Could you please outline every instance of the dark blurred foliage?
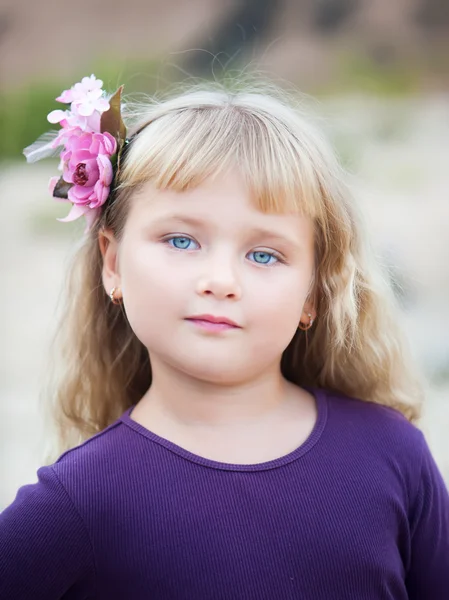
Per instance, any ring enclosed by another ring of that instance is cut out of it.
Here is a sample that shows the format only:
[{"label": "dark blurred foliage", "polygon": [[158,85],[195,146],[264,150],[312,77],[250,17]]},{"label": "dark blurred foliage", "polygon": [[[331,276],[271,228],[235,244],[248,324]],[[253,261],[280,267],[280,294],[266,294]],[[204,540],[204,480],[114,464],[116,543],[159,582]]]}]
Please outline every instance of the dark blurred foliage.
[{"label": "dark blurred foliage", "polygon": [[213,35],[208,40],[201,40],[201,50],[190,53],[188,61],[186,65],[187,69],[201,75],[209,75],[212,67],[215,74],[220,70],[224,70],[235,64],[239,64],[246,53],[253,48],[255,44],[268,38],[276,15],[283,4],[282,0],[241,0],[238,6],[221,23]]},{"label": "dark blurred foliage", "polygon": [[0,44],[1,46],[2,39],[11,28],[13,22],[13,18],[11,12],[6,10],[3,10],[0,14]]},{"label": "dark blurred foliage", "polygon": [[449,24],[449,0],[420,0],[415,15],[417,22],[424,27],[432,28],[446,28]]},{"label": "dark blurred foliage", "polygon": [[[186,64],[187,69],[202,75],[210,73],[213,67],[215,75],[221,69],[227,68],[234,63],[239,64],[245,56],[251,55],[254,47],[261,42],[268,41],[276,18],[285,7],[285,0],[241,0],[237,7],[220,24],[212,36],[200,43],[201,50],[191,53]],[[303,1],[305,12],[311,8],[311,24],[316,31],[328,34],[338,30],[358,6],[358,0],[317,0],[308,8],[307,3]]]},{"label": "dark blurred foliage", "polygon": [[358,4],[357,0],[318,0],[314,3],[313,10],[313,23],[317,30],[327,33],[330,33],[336,31],[356,9]]}]

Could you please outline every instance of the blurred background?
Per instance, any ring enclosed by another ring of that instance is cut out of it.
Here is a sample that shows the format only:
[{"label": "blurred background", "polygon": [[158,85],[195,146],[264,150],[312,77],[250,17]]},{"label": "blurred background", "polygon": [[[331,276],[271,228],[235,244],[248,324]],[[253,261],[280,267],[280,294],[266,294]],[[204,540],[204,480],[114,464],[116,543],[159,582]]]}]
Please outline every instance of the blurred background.
[{"label": "blurred background", "polygon": [[44,426],[40,396],[65,267],[82,231],[75,225],[57,223],[56,218],[66,215],[66,206],[53,201],[47,194],[48,177],[56,174],[57,159],[26,166],[21,150],[50,128],[45,115],[58,106],[54,98],[84,76],[94,73],[111,93],[124,82],[126,92],[160,92],[190,76],[219,79],[232,70],[261,71],[266,76],[311,96],[313,105],[347,170],[358,201],[363,205],[379,256],[387,265],[413,349],[430,380],[422,427],[441,470],[449,483],[449,2],[445,0],[187,0],[79,0],[75,3],[46,0],[0,0],[0,159],[1,243],[0,450],[0,510],[13,500],[18,486],[36,479],[35,471],[43,462],[43,448],[52,435]]}]

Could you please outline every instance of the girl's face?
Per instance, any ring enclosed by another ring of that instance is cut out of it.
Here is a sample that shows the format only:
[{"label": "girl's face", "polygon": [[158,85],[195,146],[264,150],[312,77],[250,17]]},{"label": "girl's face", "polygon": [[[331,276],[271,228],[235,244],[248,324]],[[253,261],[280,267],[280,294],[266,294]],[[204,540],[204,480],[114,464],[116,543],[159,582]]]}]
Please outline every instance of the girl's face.
[{"label": "girl's face", "polygon": [[208,181],[196,188],[182,193],[168,190],[158,191],[148,182],[133,199],[121,242],[118,246],[113,237],[105,252],[103,278],[107,293],[114,285],[121,288],[125,310],[132,329],[149,351],[151,358],[195,378],[212,383],[242,383],[279,366],[281,355],[293,337],[301,320],[306,325],[309,321],[308,312],[315,318],[314,308],[306,301],[310,290],[314,266],[314,246],[313,225],[310,219],[294,214],[263,214],[252,203],[239,172],[233,171]]}]

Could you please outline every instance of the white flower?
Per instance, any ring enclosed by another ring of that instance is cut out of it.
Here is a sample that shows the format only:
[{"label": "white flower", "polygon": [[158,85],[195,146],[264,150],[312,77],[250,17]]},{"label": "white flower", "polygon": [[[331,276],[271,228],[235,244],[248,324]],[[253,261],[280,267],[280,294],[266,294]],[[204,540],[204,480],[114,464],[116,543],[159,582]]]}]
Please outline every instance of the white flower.
[{"label": "white flower", "polygon": [[[96,111],[100,113],[105,112],[110,106],[108,102],[103,96],[103,92],[102,88],[103,84],[102,80],[96,79],[95,74],[88,77],[84,77],[81,82],[77,83],[70,89],[64,91],[56,100],[63,103],[71,103],[71,114],[83,117],[90,117]],[[57,113],[59,117],[61,111],[53,111],[51,118],[59,118],[53,113]],[[59,121],[50,121],[54,123]]]}]

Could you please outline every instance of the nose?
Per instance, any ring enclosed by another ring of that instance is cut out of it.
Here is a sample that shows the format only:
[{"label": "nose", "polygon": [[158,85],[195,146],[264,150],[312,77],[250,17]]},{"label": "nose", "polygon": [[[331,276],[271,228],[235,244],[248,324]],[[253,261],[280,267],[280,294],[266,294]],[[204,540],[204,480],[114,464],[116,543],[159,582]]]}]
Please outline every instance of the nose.
[{"label": "nose", "polygon": [[222,255],[216,256],[211,260],[208,260],[201,275],[198,279],[196,289],[197,293],[202,296],[210,295],[220,299],[225,299],[227,298],[236,300],[241,298],[242,292],[241,285],[239,279],[237,266],[233,262],[231,258]]}]

